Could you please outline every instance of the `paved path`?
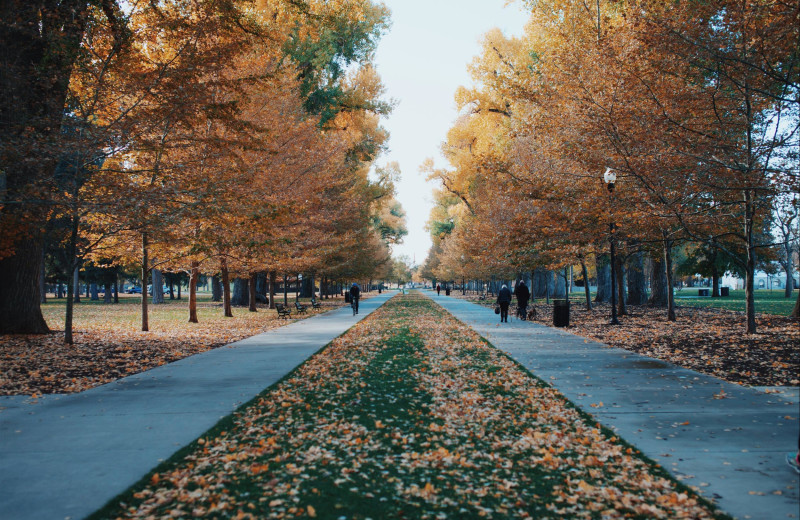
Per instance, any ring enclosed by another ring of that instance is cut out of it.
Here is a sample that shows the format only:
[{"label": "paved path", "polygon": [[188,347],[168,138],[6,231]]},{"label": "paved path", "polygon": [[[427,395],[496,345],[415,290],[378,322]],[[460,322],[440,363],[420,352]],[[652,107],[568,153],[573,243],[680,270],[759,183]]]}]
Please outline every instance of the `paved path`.
[{"label": "paved path", "polygon": [[132,485],[160,462],[196,438],[238,407],[281,378],[325,345],[382,304],[395,293],[391,292],[361,301],[359,316],[353,316],[349,306],[296,322],[235,343],[77,394],[46,396],[34,404],[24,397],[0,397],[0,520],[54,520],[83,518]]},{"label": "paved path", "polygon": [[[493,309],[427,291],[428,296],[541,378],[560,390],[564,395],[689,485],[698,487],[702,494],[715,500],[722,509],[740,519],[783,519],[800,517],[798,477],[784,461],[785,454],[797,448],[800,410],[797,400],[777,395],[770,395],[664,362],[593,342],[561,330],[515,319],[501,326]],[[722,389],[727,397],[723,399],[714,398]],[[590,407],[601,402],[603,407]]]}]

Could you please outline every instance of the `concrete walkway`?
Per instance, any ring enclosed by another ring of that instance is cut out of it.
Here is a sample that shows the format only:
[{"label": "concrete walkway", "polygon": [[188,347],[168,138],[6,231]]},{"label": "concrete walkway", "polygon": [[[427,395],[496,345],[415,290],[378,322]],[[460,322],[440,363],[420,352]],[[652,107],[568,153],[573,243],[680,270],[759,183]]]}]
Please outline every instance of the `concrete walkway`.
[{"label": "concrete walkway", "polygon": [[[590,341],[561,330],[515,319],[502,325],[492,309],[462,300],[425,292],[435,301],[535,374],[561,391],[566,397],[618,433],[689,486],[693,486],[735,518],[772,519],[800,518],[799,477],[784,461],[785,454],[797,449],[800,409],[797,400],[733,384],[658,360]],[[722,390],[726,398],[719,398]]]},{"label": "concrete walkway", "polygon": [[80,519],[90,514],[133,484],[159,463],[196,438],[238,407],[281,378],[321,348],[381,305],[395,293],[391,292],[361,301],[359,316],[353,316],[350,308],[346,307],[293,323],[235,343],[77,394],[44,396],[35,403],[24,397],[0,397],[0,520],[43,520]]}]

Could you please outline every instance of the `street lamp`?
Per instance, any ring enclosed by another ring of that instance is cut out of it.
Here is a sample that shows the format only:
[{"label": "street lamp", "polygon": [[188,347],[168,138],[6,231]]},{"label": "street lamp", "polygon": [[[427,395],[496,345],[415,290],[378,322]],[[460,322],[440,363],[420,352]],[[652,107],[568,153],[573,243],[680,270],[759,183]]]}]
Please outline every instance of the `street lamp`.
[{"label": "street lamp", "polygon": [[[612,311],[610,325],[620,325],[617,317],[616,302],[615,246],[614,237],[614,224],[613,219],[609,224],[610,257],[611,269],[611,297]],[[611,168],[607,168],[603,175],[603,179],[607,183],[607,187],[611,198],[612,204],[616,178],[616,174]]]}]

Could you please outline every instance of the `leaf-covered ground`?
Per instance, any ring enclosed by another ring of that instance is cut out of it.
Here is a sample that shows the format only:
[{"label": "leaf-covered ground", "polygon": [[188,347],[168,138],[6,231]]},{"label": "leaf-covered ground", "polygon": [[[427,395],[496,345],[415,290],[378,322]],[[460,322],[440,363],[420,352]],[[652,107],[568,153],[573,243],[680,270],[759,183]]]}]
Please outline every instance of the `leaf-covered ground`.
[{"label": "leaf-covered ground", "polygon": [[394,298],[281,381],[221,423],[92,518],[324,518],[328,519],[563,518],[725,518],[628,446],[572,406],[558,392],[542,383],[426,298],[413,294]]},{"label": "leaf-covered ground", "polygon": [[[150,306],[150,332],[140,331],[139,297],[126,297],[119,304],[111,305],[87,301],[75,307],[74,346],[63,344],[64,310],[63,300],[46,304],[43,308],[46,320],[54,332],[47,335],[0,335],[0,395],[34,395],[78,392],[258,334],[286,323],[278,318],[276,311],[259,306],[258,312],[252,313],[245,308],[233,308],[234,318],[223,318],[221,304],[205,301],[198,305],[199,324],[189,324],[186,300]],[[342,299],[322,301],[324,311],[344,304]],[[306,316],[321,312],[308,309]]]},{"label": "leaf-covered ground", "polygon": [[[594,311],[588,312],[583,301],[572,300],[569,332],[607,344],[673,363],[680,366],[715,376],[730,382],[755,386],[800,386],[800,324],[796,319],[764,314],[757,315],[758,333],[754,335],[744,335],[744,315],[740,312],[711,308],[677,307],[677,322],[667,322],[666,310],[642,306],[628,306],[629,315],[620,317],[621,326],[609,326],[610,304],[594,304]],[[537,322],[552,327],[553,306],[537,300]],[[476,302],[478,296],[454,294]],[[514,306],[509,314],[516,312]]]}]

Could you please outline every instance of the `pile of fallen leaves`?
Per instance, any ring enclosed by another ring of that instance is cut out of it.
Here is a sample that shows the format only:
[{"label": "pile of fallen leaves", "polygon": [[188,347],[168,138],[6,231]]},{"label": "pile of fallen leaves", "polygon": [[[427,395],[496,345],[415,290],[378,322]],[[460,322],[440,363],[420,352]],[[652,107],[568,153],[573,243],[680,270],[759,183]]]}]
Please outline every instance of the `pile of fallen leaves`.
[{"label": "pile of fallen leaves", "polygon": [[[749,335],[744,333],[745,318],[742,312],[711,308],[677,307],[677,322],[667,322],[666,310],[647,306],[628,306],[628,315],[619,317],[620,326],[610,326],[610,305],[593,303],[593,311],[587,311],[584,303],[571,303],[569,332],[607,344],[666,361],[735,383],[753,386],[799,386],[800,380],[800,323],[792,318],[761,314],[757,315],[757,334]],[[553,325],[553,306],[538,300],[535,305],[537,312],[536,322],[549,326]],[[455,296],[477,301],[477,296]],[[510,314],[516,312],[516,307],[512,307]]]},{"label": "pile of fallen leaves", "polygon": [[253,519],[270,518],[422,518],[727,518],[712,507],[566,401],[560,393],[535,378],[428,299],[414,294],[394,298],[253,402],[191,445],[189,451],[156,469],[146,480],[91,518],[158,518],[203,517]]},{"label": "pile of fallen leaves", "polygon": [[[254,313],[236,307],[233,318],[223,318],[220,304],[202,303],[198,309],[200,324],[187,323],[186,302],[173,302],[150,306],[150,332],[141,332],[138,320],[138,306],[133,303],[113,305],[79,305],[76,309],[76,322],[73,345],[64,345],[62,330],[45,335],[0,335],[0,395],[33,395],[78,392],[258,334],[286,323],[278,318],[277,312],[262,306]],[[45,307],[48,322],[53,327],[63,327],[62,305],[56,306]],[[343,305],[343,299],[323,301],[322,311]],[[320,312],[309,308],[304,318]]]}]

